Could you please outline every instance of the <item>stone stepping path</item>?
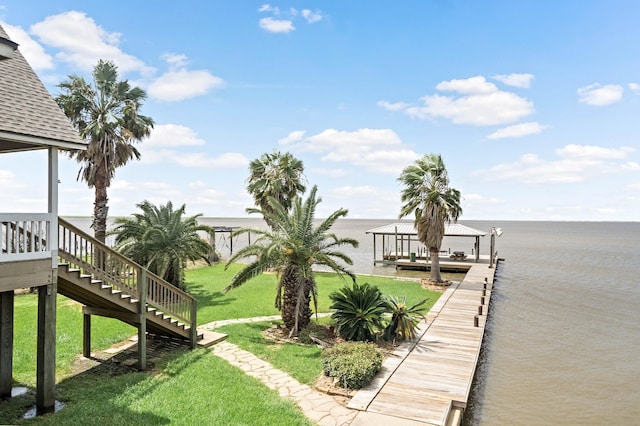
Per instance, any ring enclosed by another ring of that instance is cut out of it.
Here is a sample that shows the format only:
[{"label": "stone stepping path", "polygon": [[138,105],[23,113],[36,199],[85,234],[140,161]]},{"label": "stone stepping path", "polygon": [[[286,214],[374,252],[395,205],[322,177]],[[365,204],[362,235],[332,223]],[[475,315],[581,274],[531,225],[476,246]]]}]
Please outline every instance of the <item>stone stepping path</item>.
[{"label": "stone stepping path", "polygon": [[244,371],[248,375],[256,378],[262,382],[268,387],[277,391],[280,396],[294,401],[298,404],[305,415],[311,420],[322,426],[333,426],[350,425],[358,411],[346,408],[329,395],[316,391],[306,384],[302,384],[288,374],[274,367],[265,361],[231,343],[221,342],[211,348],[212,353]]},{"label": "stone stepping path", "polygon": [[[329,395],[316,391],[306,384],[302,384],[287,373],[280,370],[265,361],[229,342],[221,342],[211,347],[212,353],[244,371],[248,375],[256,378],[262,382],[268,387],[277,391],[281,397],[295,401],[307,417],[321,426],[349,426],[358,412],[345,407]],[[207,324],[201,327],[207,329],[214,329],[215,327],[232,323],[265,321],[280,318],[280,316],[262,317],[237,320],[228,320]]]}]

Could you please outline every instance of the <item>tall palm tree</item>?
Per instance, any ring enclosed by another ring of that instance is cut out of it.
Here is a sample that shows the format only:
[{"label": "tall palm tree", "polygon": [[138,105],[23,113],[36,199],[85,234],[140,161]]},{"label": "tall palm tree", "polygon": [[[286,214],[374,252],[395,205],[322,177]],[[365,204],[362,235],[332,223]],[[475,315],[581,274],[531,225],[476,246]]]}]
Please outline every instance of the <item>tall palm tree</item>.
[{"label": "tall palm tree", "polygon": [[227,266],[239,259],[250,257],[252,262],[235,275],[224,291],[228,291],[239,286],[268,269],[274,268],[279,273],[275,305],[281,312],[284,324],[290,331],[290,335],[295,335],[308,324],[312,315],[310,304],[312,299],[317,313],[317,288],[312,266],[317,265],[325,266],[341,275],[346,274],[355,281],[355,275],[347,269],[344,264],[353,265],[352,260],[345,254],[335,249],[343,245],[358,246],[358,241],[350,238],[339,238],[329,230],[338,219],[347,215],[348,211],[344,209],[337,210],[315,227],[314,218],[317,205],[321,202],[321,198],[316,198],[317,189],[315,185],[304,202],[299,195],[293,199],[291,212],[287,211],[280,201],[273,197],[269,198],[269,210],[253,208],[247,209],[247,213],[261,213],[273,226],[269,229],[243,228],[233,234],[237,235],[250,232],[259,236],[256,241],[240,250],[228,260]]},{"label": "tall palm tree", "polygon": [[127,80],[118,81],[118,70],[114,63],[100,59],[93,71],[93,85],[87,82],[82,76],[72,75],[58,86],[63,91],[55,98],[58,104],[89,145],[87,151],[74,151],[69,154],[82,165],[77,177],[95,190],[94,212],[92,225],[96,239],[104,243],[107,227],[108,205],[107,190],[114,176],[116,168],[124,165],[133,158],[140,159],[140,154],[133,144],[148,136],[154,124],[152,119],[139,113],[143,101],[146,97],[145,91],[137,87],[131,87]]},{"label": "tall palm tree", "polygon": [[[254,198],[256,206],[266,212],[270,212],[271,208],[268,197],[274,197],[286,211],[290,210],[294,199],[297,195],[304,193],[306,189],[304,182],[304,163],[289,153],[282,153],[274,149],[274,153],[266,153],[251,162],[249,167],[250,175],[247,179],[247,190]],[[269,217],[265,216],[265,220],[269,226],[273,226]]]},{"label": "tall palm tree", "polygon": [[136,206],[143,212],[133,214],[133,218],[119,218],[115,220],[115,228],[109,233],[116,236],[115,241],[115,248],[120,252],[177,287],[184,289],[184,272],[188,261],[204,260],[208,263],[208,256],[212,250],[210,244],[199,236],[197,232],[204,232],[211,235],[215,232],[211,227],[198,224],[197,219],[201,214],[183,218],[186,208],[184,204],[175,211],[171,202],[158,207],[145,200]]},{"label": "tall palm tree", "polygon": [[399,217],[403,218],[413,212],[415,216],[414,224],[417,230],[418,238],[428,249],[431,255],[430,281],[442,282],[439,260],[439,254],[445,231],[445,223],[455,222],[462,213],[460,202],[460,191],[449,187],[449,180],[447,171],[441,156],[434,154],[424,155],[412,165],[406,167],[397,180],[405,186],[401,194],[401,199],[403,203]]}]

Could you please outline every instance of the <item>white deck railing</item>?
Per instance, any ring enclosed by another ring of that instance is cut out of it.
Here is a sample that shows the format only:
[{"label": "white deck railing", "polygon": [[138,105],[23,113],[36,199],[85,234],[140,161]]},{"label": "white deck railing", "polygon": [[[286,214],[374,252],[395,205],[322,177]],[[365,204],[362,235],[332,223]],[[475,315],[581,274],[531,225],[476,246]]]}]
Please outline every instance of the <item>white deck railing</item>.
[{"label": "white deck railing", "polygon": [[53,256],[51,244],[57,251],[57,238],[51,234],[51,227],[53,216],[48,213],[0,213],[0,263],[28,260],[33,260],[50,258]]}]

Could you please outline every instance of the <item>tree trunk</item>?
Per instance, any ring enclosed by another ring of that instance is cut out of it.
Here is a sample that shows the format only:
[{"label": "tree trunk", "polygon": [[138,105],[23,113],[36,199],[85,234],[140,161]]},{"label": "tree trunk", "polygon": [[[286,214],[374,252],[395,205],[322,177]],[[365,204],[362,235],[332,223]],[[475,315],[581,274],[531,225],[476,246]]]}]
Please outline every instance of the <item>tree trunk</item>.
[{"label": "tree trunk", "polygon": [[430,279],[433,282],[441,283],[443,281],[441,275],[440,271],[439,254],[439,250],[431,250],[430,252],[431,256]]},{"label": "tree trunk", "polygon": [[106,237],[108,210],[108,205],[107,188],[108,184],[106,167],[104,163],[96,164],[95,190],[94,213],[92,227],[94,230],[94,237],[100,242],[105,243]]},{"label": "tree trunk", "polygon": [[[310,292],[311,287],[308,282],[303,282],[294,268],[286,268],[282,275],[283,285],[283,301],[281,311],[282,319],[286,328],[291,331],[291,335],[297,335],[297,333],[309,324],[312,313],[310,306],[311,297]],[[298,298],[301,291],[302,295],[300,306],[297,315]]]}]

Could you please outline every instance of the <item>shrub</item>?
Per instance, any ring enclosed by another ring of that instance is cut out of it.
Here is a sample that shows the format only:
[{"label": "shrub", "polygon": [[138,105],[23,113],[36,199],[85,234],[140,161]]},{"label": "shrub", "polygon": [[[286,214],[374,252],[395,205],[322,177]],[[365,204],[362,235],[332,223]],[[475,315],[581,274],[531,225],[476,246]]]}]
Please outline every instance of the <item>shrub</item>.
[{"label": "shrub", "polygon": [[383,295],[378,288],[367,283],[360,285],[354,282],[351,286],[346,286],[328,296],[333,302],[329,308],[336,310],[331,316],[334,320],[338,334],[346,340],[355,341],[374,341],[376,333],[385,329],[384,316],[388,309],[388,305]]},{"label": "shrub", "polygon": [[415,337],[415,330],[420,321],[425,318],[424,314],[426,309],[425,305],[428,299],[424,299],[417,303],[407,308],[406,297],[400,301],[396,298],[392,296],[388,298],[389,311],[391,314],[391,320],[385,330],[384,337],[388,340],[396,339],[403,340]]},{"label": "shrub", "polygon": [[359,389],[367,385],[381,368],[383,358],[381,353],[374,345],[362,342],[345,342],[333,347],[325,349],[322,356],[322,362],[325,374],[330,377],[334,377],[341,386],[348,389]]}]

